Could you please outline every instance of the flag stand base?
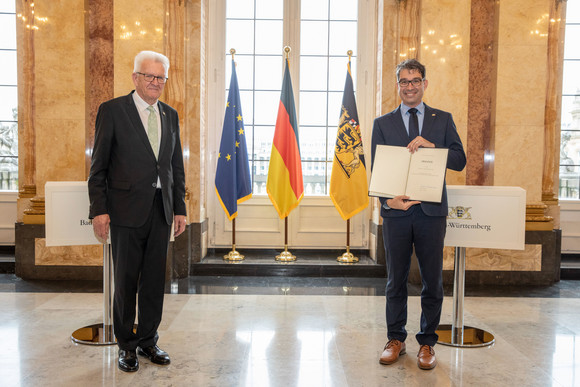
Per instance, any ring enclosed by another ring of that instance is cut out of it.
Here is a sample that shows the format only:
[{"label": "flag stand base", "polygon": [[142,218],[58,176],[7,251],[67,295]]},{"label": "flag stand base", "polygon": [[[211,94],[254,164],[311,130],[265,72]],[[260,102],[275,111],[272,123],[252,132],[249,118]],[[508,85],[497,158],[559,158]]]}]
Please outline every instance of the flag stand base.
[{"label": "flag stand base", "polygon": [[285,249],[283,252],[276,256],[276,260],[285,262],[294,261],[296,260],[296,256],[295,256],[290,252],[288,250],[286,244]]},{"label": "flag stand base", "polygon": [[343,253],[341,256],[337,257],[337,261],[341,263],[355,263],[359,261],[358,257],[355,256],[351,253],[347,251],[348,252]]},{"label": "flag stand base", "polygon": [[224,260],[235,261],[239,261],[244,260],[245,257],[237,251],[235,249],[235,245],[232,246],[232,251],[230,251],[226,256],[225,254],[223,258]]},{"label": "flag stand base", "polygon": [[349,240],[348,236],[349,236],[348,232],[350,220],[347,220],[347,239],[346,252],[341,255],[341,256],[337,257],[337,261],[341,263],[355,263],[359,261],[358,257],[354,256],[350,251]]}]

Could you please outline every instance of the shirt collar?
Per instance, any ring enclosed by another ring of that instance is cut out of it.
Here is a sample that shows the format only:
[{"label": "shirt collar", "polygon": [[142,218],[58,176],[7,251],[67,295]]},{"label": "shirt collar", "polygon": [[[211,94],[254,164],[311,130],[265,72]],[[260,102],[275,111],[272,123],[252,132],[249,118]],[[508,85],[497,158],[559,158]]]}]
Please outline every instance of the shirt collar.
[{"label": "shirt collar", "polygon": [[[421,103],[415,107],[418,111],[420,114],[424,115],[425,109],[425,105],[423,102],[419,102]],[[401,111],[402,115],[406,115],[411,108],[406,105],[402,103],[401,104]]]},{"label": "shirt collar", "polygon": [[153,106],[153,107],[157,113],[158,111],[158,105],[156,102],[154,105],[150,105],[140,97],[136,91],[134,92],[133,93],[133,99],[139,111],[145,111],[149,106]]}]

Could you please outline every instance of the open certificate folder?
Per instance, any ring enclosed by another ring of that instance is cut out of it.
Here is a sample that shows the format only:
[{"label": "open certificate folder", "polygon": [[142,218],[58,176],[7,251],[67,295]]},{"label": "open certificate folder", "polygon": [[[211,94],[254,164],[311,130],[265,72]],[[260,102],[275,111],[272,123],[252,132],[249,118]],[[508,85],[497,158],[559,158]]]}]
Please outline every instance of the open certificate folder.
[{"label": "open certificate folder", "polygon": [[401,195],[407,195],[412,200],[435,202],[440,203],[442,195],[446,169],[448,149],[438,148],[420,148],[413,154],[405,147],[396,146],[378,145],[376,149],[374,164],[371,176],[369,191],[369,196],[385,197],[390,198]]}]

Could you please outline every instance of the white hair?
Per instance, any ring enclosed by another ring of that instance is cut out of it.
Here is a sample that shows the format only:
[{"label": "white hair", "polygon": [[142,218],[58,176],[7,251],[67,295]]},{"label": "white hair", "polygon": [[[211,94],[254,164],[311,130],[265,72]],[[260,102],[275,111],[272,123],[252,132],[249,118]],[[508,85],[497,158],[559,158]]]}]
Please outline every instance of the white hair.
[{"label": "white hair", "polygon": [[151,60],[162,63],[165,71],[165,77],[168,77],[168,71],[170,66],[169,59],[165,55],[152,51],[140,51],[136,56],[134,62],[134,72],[140,72],[142,63],[145,60]]}]

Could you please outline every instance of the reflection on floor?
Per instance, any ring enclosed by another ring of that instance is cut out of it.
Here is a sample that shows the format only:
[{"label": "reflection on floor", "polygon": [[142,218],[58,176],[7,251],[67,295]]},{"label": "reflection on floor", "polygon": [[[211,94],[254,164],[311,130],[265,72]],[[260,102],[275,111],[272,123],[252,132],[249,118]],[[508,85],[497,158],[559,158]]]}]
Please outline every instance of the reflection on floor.
[{"label": "reflection on floor", "polygon": [[[435,346],[439,364],[433,371],[420,371],[416,365],[417,342],[413,339],[419,325],[420,301],[417,288],[410,287],[407,353],[394,365],[382,366],[377,361],[387,338],[384,317],[384,278],[206,277],[193,277],[168,284],[159,345],[172,356],[172,364],[162,368],[142,359],[140,371],[130,374],[119,371],[116,365],[117,351],[114,346],[91,346],[72,344],[70,335],[75,329],[102,321],[102,296],[99,282],[61,281],[23,281],[12,275],[0,275],[0,336],[3,340],[0,355],[0,386],[105,386],[120,385],[171,386],[375,386],[394,385],[417,386],[580,386],[580,281],[561,281],[554,286],[539,288],[485,287],[467,289],[465,301],[465,324],[487,330],[495,335],[496,342],[490,347],[460,349],[442,345]],[[442,323],[450,323],[452,316],[452,297],[446,297],[443,308]]]}]

